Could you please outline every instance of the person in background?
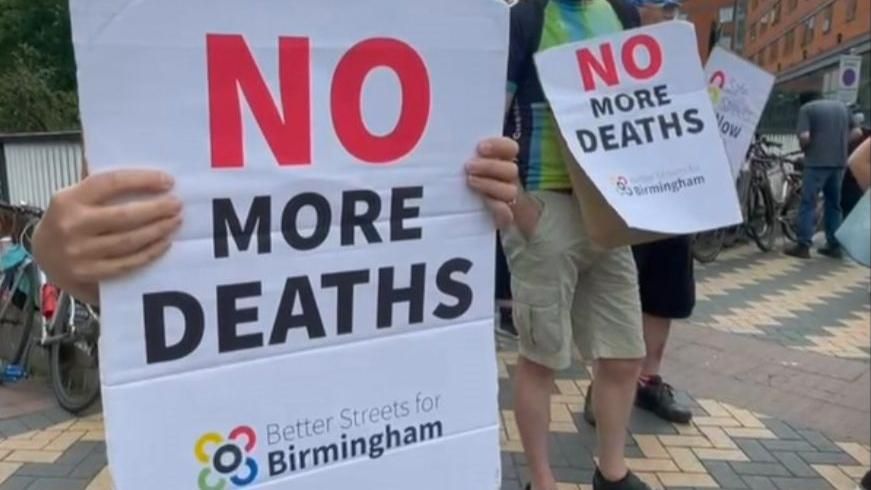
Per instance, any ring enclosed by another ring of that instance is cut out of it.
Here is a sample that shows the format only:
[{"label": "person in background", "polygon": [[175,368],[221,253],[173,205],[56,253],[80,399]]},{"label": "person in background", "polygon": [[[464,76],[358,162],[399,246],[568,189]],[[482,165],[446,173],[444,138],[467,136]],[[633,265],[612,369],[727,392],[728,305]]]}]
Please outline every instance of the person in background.
[{"label": "person in background", "polygon": [[662,5],[663,20],[677,20],[679,17],[681,4],[679,0],[665,0]]},{"label": "person in background", "polygon": [[[862,195],[871,187],[871,138],[865,138],[851,154],[849,161],[849,168],[855,177],[856,185]],[[862,479],[860,486],[855,490],[871,490],[871,471],[868,471]]]},{"label": "person in background", "polygon": [[867,138],[852,152],[849,161],[849,167],[853,174],[860,192],[863,194],[871,187],[871,138]]},{"label": "person in background", "polygon": [[510,273],[501,241],[501,232],[497,234],[496,267],[496,303],[497,327],[498,331],[511,337],[516,339],[518,335],[512,321],[512,314],[510,282],[511,280]]},{"label": "person in background", "polygon": [[[694,268],[690,237],[681,236],[632,247],[637,267],[643,317],[643,330],[646,347],[646,356],[643,363],[635,400],[636,406],[651,412],[668,422],[686,424],[692,420],[692,414],[690,408],[681,404],[676,400],[673,388],[661,378],[660,371],[673,319],[684,319],[691,316],[696,303]],[[674,20],[679,16],[679,5],[672,1],[635,0],[645,24]],[[596,419],[589,390],[583,416],[589,424],[594,425]]]},{"label": "person in background", "polygon": [[809,259],[816,222],[816,201],[821,190],[824,196],[825,208],[825,228],[827,244],[818,250],[820,254],[834,258],[840,258],[844,255],[834,235],[842,221],[841,195],[844,171],[847,164],[849,139],[853,123],[849,110],[845,104],[836,100],[823,100],[819,92],[805,92],[800,95],[801,106],[798,119],[798,134],[801,147],[805,154],[801,201],[797,219],[798,243],[784,251],[787,255],[803,259]]},{"label": "person in background", "polygon": [[639,12],[624,0],[522,0],[512,7],[505,134],[521,143],[518,161],[523,189],[514,208],[516,226],[503,232],[503,243],[511,274],[515,326],[519,333],[520,356],[515,373],[515,406],[517,422],[532,480],[527,490],[557,490],[557,483],[549,459],[550,406],[556,371],[570,368],[575,345],[593,365],[595,376],[594,402],[598,413],[597,465],[592,490],[649,490],[649,486],[629,470],[625,458],[627,430],[645,346],[642,332],[636,268],[629,246],[606,251],[592,243],[583,222],[566,166],[575,164],[565,153],[564,145],[539,80],[533,58],[536,52],[564,44],[602,36],[639,26]]},{"label": "person in background", "polygon": [[678,19],[680,15],[681,2],[677,0],[632,0],[631,3],[639,10],[641,25],[651,25],[659,22]]},{"label": "person in background", "polygon": [[[857,183],[852,169],[849,167],[845,173],[842,188],[842,193],[841,204],[844,217],[849,215],[864,193]],[[871,127],[866,126],[863,112],[856,111],[853,115],[853,122],[854,128],[850,138],[849,151],[851,155],[866,139],[871,138]]]}]

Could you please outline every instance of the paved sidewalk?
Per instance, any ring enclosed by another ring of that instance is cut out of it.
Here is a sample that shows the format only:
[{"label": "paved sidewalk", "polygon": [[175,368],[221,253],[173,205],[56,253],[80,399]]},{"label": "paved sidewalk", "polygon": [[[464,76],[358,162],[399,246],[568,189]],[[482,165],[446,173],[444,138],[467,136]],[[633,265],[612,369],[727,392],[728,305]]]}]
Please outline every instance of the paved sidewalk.
[{"label": "paved sidewalk", "polygon": [[816,255],[810,260],[792,258],[776,252],[761,253],[753,246],[744,246],[725,252],[715,263],[697,266],[698,305],[692,319],[693,324],[720,331],[764,340],[798,350],[822,354],[840,358],[868,361],[871,357],[871,307],[868,302],[871,283],[868,269],[848,260],[834,260]]},{"label": "paved sidewalk", "polygon": [[[804,263],[774,254],[761,255],[746,247],[727,252],[717,263],[699,268],[700,303],[697,317],[674,328],[665,365],[665,377],[682,391],[678,395],[694,409],[696,417],[691,426],[674,426],[638,410],[633,417],[628,448],[631,466],[657,489],[714,488],[740,490],[854,490],[858,480],[871,466],[871,367],[869,363],[868,272],[846,262],[817,259]],[[98,412],[75,420],[56,408],[46,385],[33,381],[12,388],[0,386],[0,490],[109,490],[112,486],[106,463],[102,418]],[[553,463],[563,490],[589,490],[594,464],[595,432],[582,421],[581,412],[590,377],[586,367],[578,362],[572,369],[560,374],[553,388],[551,438]],[[526,479],[526,467],[512,405],[511,375],[517,362],[516,343],[500,338],[499,364],[504,478],[503,490],[519,490]]]},{"label": "paved sidewalk", "polygon": [[[627,448],[630,466],[655,488],[696,488],[802,490],[853,490],[857,481],[871,465],[871,453],[867,444],[830,439],[821,433],[711,399],[695,399],[681,395],[694,409],[696,420],[690,427],[664,423],[644,412],[636,411],[631,426],[632,437]],[[0,421],[0,490],[110,490],[112,486],[106,463],[102,418],[99,413],[78,419],[70,419],[57,408]],[[551,434],[553,463],[564,490],[588,490],[594,466],[595,433],[583,421],[580,414],[589,380],[588,371],[580,365],[558,377],[551,400],[553,415]],[[509,346],[499,357],[502,406],[504,490],[522,489],[526,468],[511,402],[512,390],[509,378],[518,358]]]}]

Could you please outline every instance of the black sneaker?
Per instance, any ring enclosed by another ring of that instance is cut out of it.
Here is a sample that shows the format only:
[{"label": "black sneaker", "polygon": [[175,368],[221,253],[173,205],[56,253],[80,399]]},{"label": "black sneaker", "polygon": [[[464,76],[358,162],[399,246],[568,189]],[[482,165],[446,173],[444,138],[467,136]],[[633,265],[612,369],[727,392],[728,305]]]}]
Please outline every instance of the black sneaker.
[{"label": "black sneaker", "polygon": [[861,487],[865,490],[871,490],[871,471],[867,472],[861,481]]},{"label": "black sneaker", "polygon": [[649,379],[645,385],[639,385],[635,403],[638,407],[646,410],[669,422],[683,424],[688,424],[692,419],[692,413],[689,408],[678,403],[675,398],[672,386],[664,382],[660,376],[654,376]]},{"label": "black sneaker", "polygon": [[817,250],[819,254],[830,258],[837,259],[842,259],[844,255],[843,254],[843,250],[838,246],[832,246],[828,245]]},{"label": "black sneaker", "polygon": [[802,259],[811,259],[810,251],[808,247],[803,245],[796,245],[787,248],[783,251],[786,255]]},{"label": "black sneaker", "polygon": [[623,479],[617,482],[611,482],[605,479],[601,473],[597,468],[593,482],[593,490],[651,490],[651,488],[644,482],[630,471],[628,473]]},{"label": "black sneaker", "polygon": [[595,415],[592,403],[593,385],[591,383],[587,390],[585,399],[585,403],[583,413],[583,417],[586,422],[591,426],[596,426],[596,422]]}]

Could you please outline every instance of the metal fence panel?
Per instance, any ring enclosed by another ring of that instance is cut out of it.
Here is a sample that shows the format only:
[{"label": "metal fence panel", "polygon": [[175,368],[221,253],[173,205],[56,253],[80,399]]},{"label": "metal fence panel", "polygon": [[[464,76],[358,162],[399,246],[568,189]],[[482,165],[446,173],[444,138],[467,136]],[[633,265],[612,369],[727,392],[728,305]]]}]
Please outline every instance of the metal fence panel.
[{"label": "metal fence panel", "polygon": [[9,192],[9,202],[16,204],[24,203],[29,205],[45,208],[56,191],[76,183],[80,179],[82,168],[82,157],[81,144],[67,138],[56,140],[48,139],[30,140],[26,139],[7,141],[2,144],[5,162],[7,183]]}]

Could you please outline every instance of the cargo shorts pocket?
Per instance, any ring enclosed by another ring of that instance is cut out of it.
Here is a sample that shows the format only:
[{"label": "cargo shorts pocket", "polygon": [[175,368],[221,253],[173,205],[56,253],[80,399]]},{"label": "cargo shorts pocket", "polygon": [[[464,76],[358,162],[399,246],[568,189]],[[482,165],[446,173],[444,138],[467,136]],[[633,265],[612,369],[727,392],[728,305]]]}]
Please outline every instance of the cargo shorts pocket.
[{"label": "cargo shorts pocket", "polygon": [[559,291],[553,288],[526,285],[519,281],[513,280],[513,292],[514,296],[513,309],[514,322],[520,337],[520,341],[525,348],[544,355],[555,355],[561,353],[567,340],[564,331]]}]

